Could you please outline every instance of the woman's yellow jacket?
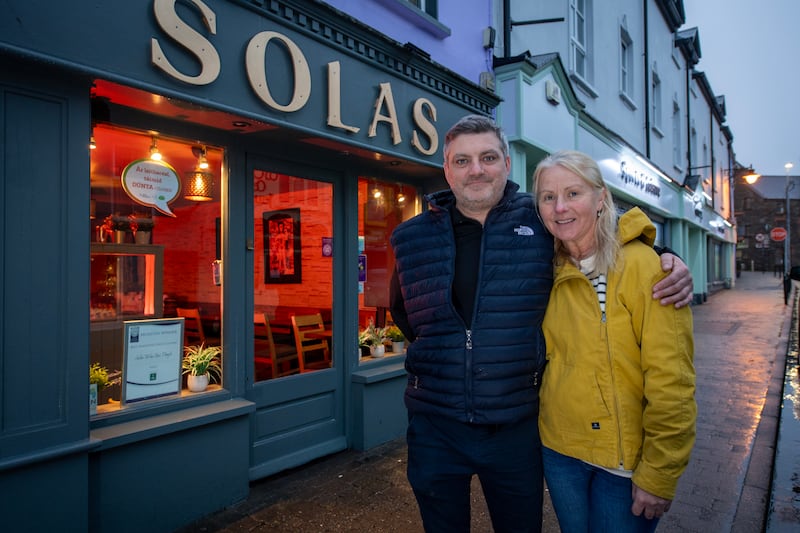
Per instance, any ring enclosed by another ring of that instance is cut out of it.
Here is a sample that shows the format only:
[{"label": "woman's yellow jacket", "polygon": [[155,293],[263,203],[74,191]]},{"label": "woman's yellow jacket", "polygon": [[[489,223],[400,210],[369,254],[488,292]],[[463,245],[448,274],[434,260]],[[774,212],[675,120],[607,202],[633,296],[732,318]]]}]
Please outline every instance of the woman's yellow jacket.
[{"label": "woman's yellow jacket", "polygon": [[664,499],[673,499],[678,479],[685,469],[694,443],[696,415],[693,328],[691,310],[687,307],[676,310],[673,305],[663,306],[652,297],[652,286],[664,276],[658,256],[651,246],[656,230],[643,213],[636,207],[622,216],[619,222],[619,236],[622,247],[615,271],[608,273],[606,312],[601,314],[597,295],[590,281],[572,263],[558,267],[544,322],[548,360],[540,393],[540,426],[542,444],[562,454],[604,467],[632,470],[634,484]]}]

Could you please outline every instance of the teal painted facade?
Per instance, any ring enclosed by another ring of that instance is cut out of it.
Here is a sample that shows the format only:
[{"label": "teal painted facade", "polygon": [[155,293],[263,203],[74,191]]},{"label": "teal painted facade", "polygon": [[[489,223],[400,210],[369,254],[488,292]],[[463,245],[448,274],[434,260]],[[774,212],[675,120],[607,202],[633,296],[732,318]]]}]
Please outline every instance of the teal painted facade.
[{"label": "teal painted facade", "polygon": [[[441,145],[429,151],[432,135],[415,122],[415,104],[442,138],[449,124],[466,113],[491,113],[499,98],[472,82],[318,2],[206,0],[181,3],[157,0],[76,5],[10,1],[0,26],[0,164],[2,319],[0,323],[0,494],[4,525],[15,531],[169,531],[246,497],[250,481],[346,448],[365,449],[403,434],[407,418],[401,399],[406,379],[401,355],[364,365],[358,361],[358,265],[346,259],[358,255],[357,178],[377,174],[423,192],[441,188]],[[88,141],[93,125],[91,94],[97,78],[270,126],[250,136],[216,126],[148,115],[147,109],[111,104],[112,124],[144,130],[152,129],[225,147],[221,255],[223,263],[224,388],[200,395],[146,401],[116,414],[89,417],[86,370],[89,363],[89,242],[87,238],[90,201]],[[248,365],[252,309],[252,213],[240,207],[252,201],[252,171],[265,161],[276,171],[312,176],[334,187],[334,369],[259,388]],[[279,33],[285,40],[263,72],[277,106],[267,105],[245,54],[254,37],[265,30]],[[218,56],[220,69],[214,78],[209,55],[200,57],[166,33],[156,11],[174,7],[180,20],[205,38]],[[383,84],[390,84],[400,126],[398,143],[381,121],[375,136],[368,131]],[[311,90],[304,105],[288,110],[298,78],[287,51],[293,42],[307,63]],[[331,125],[331,89],[340,82],[340,125]],[[190,81],[167,73],[153,53],[155,40],[174,68]],[[305,433],[305,420],[313,421],[314,433]]]}]

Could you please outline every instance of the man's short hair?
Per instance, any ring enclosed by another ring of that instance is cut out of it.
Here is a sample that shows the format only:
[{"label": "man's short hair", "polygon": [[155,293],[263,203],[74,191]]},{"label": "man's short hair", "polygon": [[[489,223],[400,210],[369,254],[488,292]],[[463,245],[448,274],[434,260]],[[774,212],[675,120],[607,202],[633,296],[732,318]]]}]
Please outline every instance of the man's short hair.
[{"label": "man's short hair", "polygon": [[481,115],[467,115],[455,123],[446,133],[443,152],[446,159],[450,143],[456,138],[461,135],[468,134],[479,134],[489,132],[494,133],[500,142],[504,158],[509,156],[509,147],[507,139],[502,129],[489,117]]}]

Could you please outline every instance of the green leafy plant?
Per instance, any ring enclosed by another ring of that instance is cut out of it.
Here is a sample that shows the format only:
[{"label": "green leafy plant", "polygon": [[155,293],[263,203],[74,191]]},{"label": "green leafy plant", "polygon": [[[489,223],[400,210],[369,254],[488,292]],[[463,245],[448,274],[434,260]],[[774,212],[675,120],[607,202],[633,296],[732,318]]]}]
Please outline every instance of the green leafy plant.
[{"label": "green leafy plant", "polygon": [[201,376],[208,373],[210,382],[218,382],[220,378],[222,370],[221,361],[220,357],[222,352],[221,348],[217,346],[208,346],[202,345],[186,346],[184,349],[185,354],[182,363],[183,374],[187,374],[195,376]]},{"label": "green leafy plant", "polygon": [[371,319],[367,327],[359,333],[359,346],[375,346],[384,342],[387,338],[384,331],[384,328],[377,328]]},{"label": "green leafy plant", "polygon": [[405,341],[405,338],[399,327],[393,324],[384,328],[384,334],[387,338],[393,342],[401,342]]},{"label": "green leafy plant", "polygon": [[120,383],[121,372],[117,371],[111,372],[105,367],[96,362],[90,365],[89,370],[89,384],[96,384],[98,391],[100,391],[109,386],[110,386]]}]

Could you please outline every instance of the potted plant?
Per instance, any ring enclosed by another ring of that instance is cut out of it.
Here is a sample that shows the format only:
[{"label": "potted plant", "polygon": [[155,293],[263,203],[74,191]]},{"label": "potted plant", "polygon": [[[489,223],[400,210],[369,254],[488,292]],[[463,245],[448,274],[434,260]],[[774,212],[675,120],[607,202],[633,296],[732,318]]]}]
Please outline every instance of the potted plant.
[{"label": "potted plant", "polygon": [[126,217],[118,215],[109,215],[104,220],[104,225],[109,233],[113,233],[113,243],[124,243],[126,233],[130,228],[129,222]]},{"label": "potted plant", "polygon": [[384,344],[386,337],[383,328],[377,328],[371,319],[367,327],[359,333],[359,346],[364,346],[369,347],[370,353],[373,357],[382,357],[385,352],[385,348]]},{"label": "potted plant", "polygon": [[386,337],[392,342],[392,351],[395,353],[400,353],[404,350],[405,338],[399,327],[393,324],[386,327],[384,332]]},{"label": "potted plant", "polygon": [[107,368],[96,362],[89,366],[89,402],[90,414],[96,414],[97,410],[99,392],[109,386],[119,384],[121,372],[117,371],[113,372],[109,372]]},{"label": "potted plant", "polygon": [[182,363],[183,374],[187,374],[187,385],[190,391],[195,392],[201,392],[205,390],[209,383],[219,381],[222,369],[220,357],[222,352],[221,348],[217,346],[206,346],[202,343],[198,345],[184,347],[185,354]]},{"label": "potted plant", "polygon": [[147,217],[142,214],[132,213],[128,217],[129,228],[133,234],[134,240],[137,244],[149,244],[151,232],[154,226],[154,222],[153,218]]}]

